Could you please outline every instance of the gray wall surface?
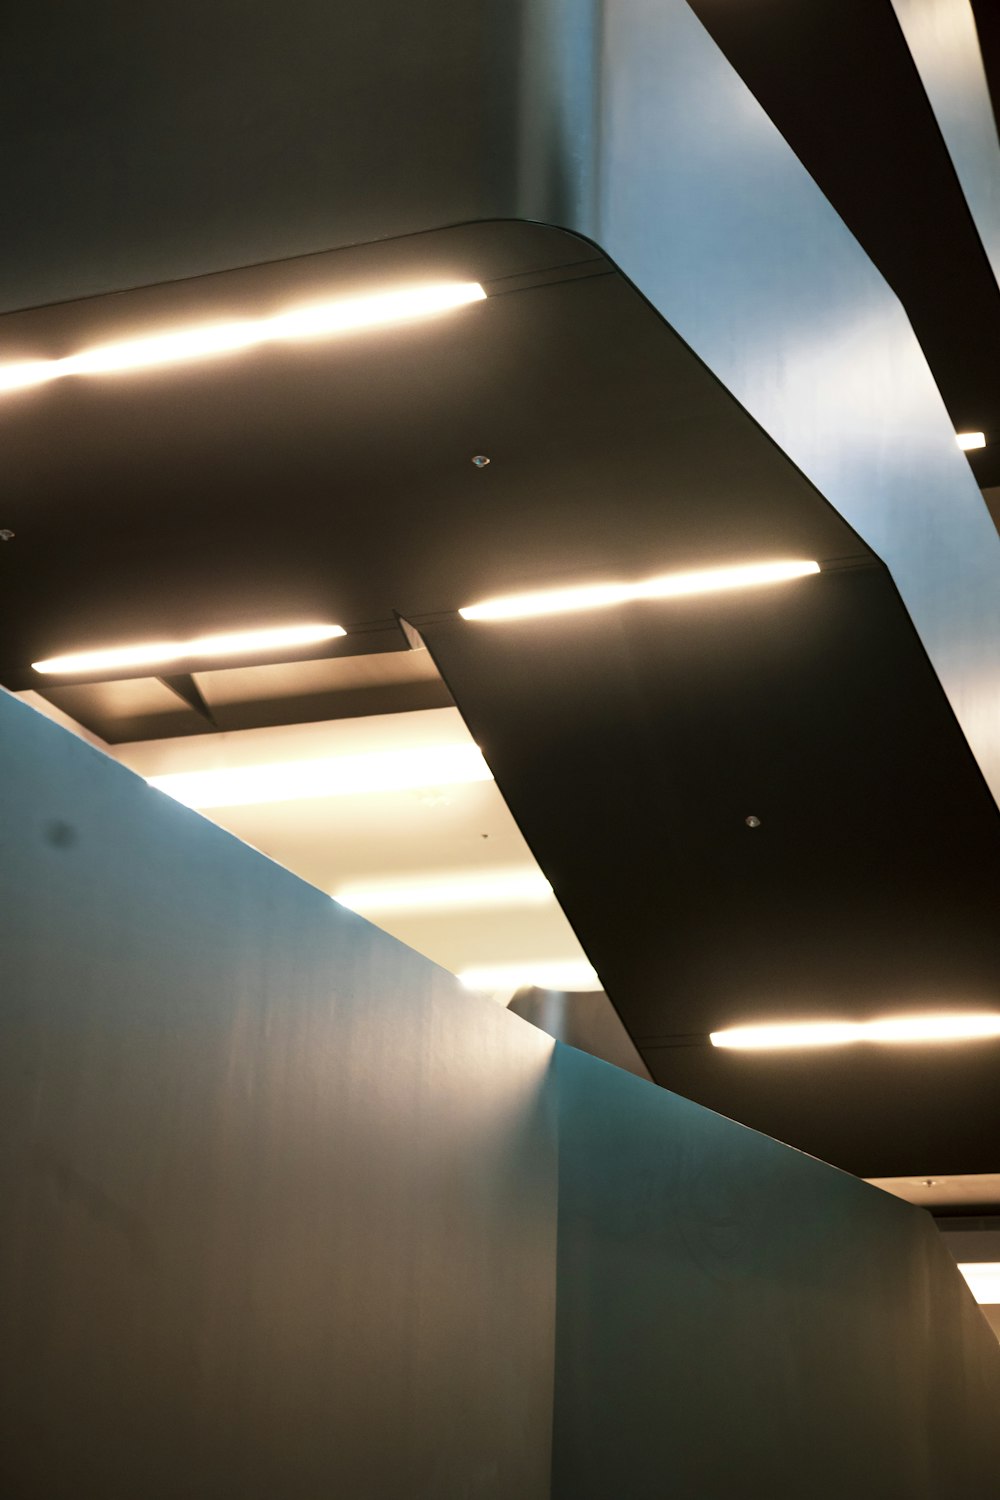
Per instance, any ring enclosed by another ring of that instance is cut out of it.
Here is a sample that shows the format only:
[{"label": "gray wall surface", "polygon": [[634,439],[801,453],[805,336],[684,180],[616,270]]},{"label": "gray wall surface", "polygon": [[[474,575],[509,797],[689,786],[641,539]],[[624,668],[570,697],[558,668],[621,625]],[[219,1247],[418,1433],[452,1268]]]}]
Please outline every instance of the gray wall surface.
[{"label": "gray wall surface", "polygon": [[840,1172],[573,1049],[558,1047],[556,1063],[560,1138],[558,1292],[552,1494],[555,1500],[662,1500],[773,1500],[777,1496],[819,1500],[976,1500],[994,1492],[1000,1463],[1000,1351],[929,1216]]},{"label": "gray wall surface", "polygon": [[2,692],[0,696],[0,1489],[6,1500],[128,1496],[156,1500],[353,1495],[372,1500],[542,1499],[548,1493],[554,1314],[556,1150],[549,1081],[552,1041],[527,1023],[471,996],[438,968]]},{"label": "gray wall surface", "polygon": [[1000,1352],[927,1216],[873,1188],[547,1037],[509,1012],[460,991],[453,978],[6,694],[0,694],[0,1489],[11,1500],[113,1497],[316,1500],[343,1494],[374,1500],[640,1500],[665,1494],[697,1500],[779,1495],[887,1500],[962,1500],[987,1494],[1000,1462]]}]

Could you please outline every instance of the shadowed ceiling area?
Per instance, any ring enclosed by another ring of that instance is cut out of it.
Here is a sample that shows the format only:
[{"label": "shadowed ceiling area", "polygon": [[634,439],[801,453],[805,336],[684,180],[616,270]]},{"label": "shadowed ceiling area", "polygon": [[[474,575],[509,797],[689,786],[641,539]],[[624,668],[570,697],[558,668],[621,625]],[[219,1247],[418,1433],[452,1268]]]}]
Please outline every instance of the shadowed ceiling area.
[{"label": "shadowed ceiling area", "polygon": [[[0,414],[8,468],[3,682],[42,695],[144,768],[140,744],[360,719],[458,706],[575,934],[656,1081],[865,1176],[988,1171],[997,1043],[857,1056],[734,1058],[708,1046],[709,1031],[748,1020],[980,1009],[995,1003],[1000,899],[1000,825],[988,792],[884,567],[609,261],[585,239],[545,227],[499,221],[11,315],[3,321],[6,348],[24,359],[60,358],[96,344],[434,280],[481,282],[486,300],[398,327],[275,344],[189,363],[68,379],[3,395]],[[655,599],[537,621],[463,621],[456,611],[490,596],[791,558],[816,560],[820,576],[697,598]],[[151,667],[43,675],[29,665],[54,653],[308,621],[342,624],[347,634],[322,644]]]}]

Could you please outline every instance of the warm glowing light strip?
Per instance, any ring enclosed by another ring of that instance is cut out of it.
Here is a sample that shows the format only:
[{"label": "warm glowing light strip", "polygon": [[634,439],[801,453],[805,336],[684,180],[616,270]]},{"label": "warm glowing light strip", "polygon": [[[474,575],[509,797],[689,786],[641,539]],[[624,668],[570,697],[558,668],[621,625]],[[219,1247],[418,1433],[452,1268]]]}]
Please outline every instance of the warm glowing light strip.
[{"label": "warm glowing light strip", "polygon": [[163,775],[147,778],[150,785],[192,808],[213,808],[295,800],[344,796],[493,780],[479,748],[471,743],[370,754]]},{"label": "warm glowing light strip", "polygon": [[981,1304],[1000,1304],[1000,1262],[983,1262],[979,1263],[959,1263],[958,1268],[966,1280],[977,1302]]},{"label": "warm glowing light strip", "polygon": [[433,876],[417,877],[407,883],[383,882],[344,887],[332,893],[339,903],[361,913],[380,913],[487,908],[541,903],[552,899],[552,887],[539,871],[523,870],[460,873],[447,877]]},{"label": "warm glowing light strip", "polygon": [[1000,1014],[948,1014],[890,1018],[859,1023],[839,1022],[750,1025],[710,1033],[710,1040],[715,1047],[758,1050],[842,1045],[861,1042],[890,1043],[932,1042],[984,1039],[1000,1037]]},{"label": "warm glowing light strip", "polygon": [[218,657],[267,652],[271,650],[323,642],[346,635],[342,626],[329,624],[309,624],[203,636],[186,641],[161,641],[73,653],[31,663],[35,671],[46,674],[65,674],[104,671],[136,666],[162,666],[189,659]]},{"label": "warm glowing light strip", "polygon": [[986,445],[986,437],[982,431],[956,432],[956,440],[959,447],[964,451],[983,449]]},{"label": "warm glowing light strip", "polygon": [[635,583],[606,583],[501,597],[459,609],[459,614],[467,620],[490,621],[537,617],[605,607],[627,602],[677,597],[772,584],[818,573],[821,569],[816,561],[787,560],[667,574]]},{"label": "warm glowing light strip", "polygon": [[297,308],[270,317],[232,320],[103,345],[62,358],[14,362],[0,366],[0,392],[23,389],[70,376],[89,376],[165,365],[221,355],[270,342],[328,337],[359,329],[418,319],[486,298],[482,285],[470,281],[426,285],[361,297],[343,297]]},{"label": "warm glowing light strip", "polygon": [[581,960],[568,960],[556,962],[537,962],[525,961],[518,964],[469,968],[460,972],[457,978],[468,988],[486,992],[513,990],[529,985],[556,990],[572,991],[591,991],[601,989],[601,982],[591,964]]}]

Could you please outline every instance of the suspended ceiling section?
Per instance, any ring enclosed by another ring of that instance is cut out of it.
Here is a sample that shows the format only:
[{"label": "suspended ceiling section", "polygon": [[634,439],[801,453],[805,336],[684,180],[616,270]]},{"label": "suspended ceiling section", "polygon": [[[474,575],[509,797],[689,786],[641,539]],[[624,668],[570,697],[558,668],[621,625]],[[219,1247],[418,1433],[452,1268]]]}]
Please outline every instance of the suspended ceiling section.
[{"label": "suspended ceiling section", "polygon": [[315,618],[343,623],[352,639],[331,651],[384,649],[398,612],[408,617],[457,607],[498,591],[606,575],[608,567],[631,574],[791,555],[827,559],[866,554],[854,535],[636,292],[586,240],[541,226],[499,223],[415,236],[407,240],[11,315],[0,321],[6,358],[45,358],[173,326],[276,311],[324,298],[438,279],[482,281],[488,299],[437,318],[337,339],[266,346],[235,356],[99,377],[70,379],[4,396],[0,408],[5,460],[3,523],[17,535],[0,553],[5,587],[2,682],[22,689],[40,686],[30,662],[70,649]]},{"label": "suspended ceiling section", "polygon": [[[991,1170],[996,1048],[736,1063],[708,1048],[707,1033],[723,1024],[826,1010],[844,1014],[996,1005],[999,970],[1000,842],[997,813],[884,568],[853,532],[608,260],[587,240],[542,226],[499,221],[12,315],[0,327],[8,358],[53,358],[121,338],[434,278],[482,281],[487,299],[435,320],[327,341],[270,346],[189,365],[67,381],[4,396],[0,409],[7,475],[3,521],[16,535],[0,554],[5,583],[1,682],[38,692],[109,740],[153,739],[336,717],[330,695],[379,714],[456,701],[582,945],[657,1081],[866,1176]],[[816,558],[821,576],[738,596],[653,603],[561,621],[494,627],[458,621],[456,608],[496,593],[779,558]],[[40,677],[29,663],[62,651],[312,619],[344,624],[345,639],[278,659],[181,665],[178,678],[80,682]],[[446,687],[416,665],[378,687],[373,661],[421,657],[400,618],[423,633]],[[442,695],[423,706],[391,695],[401,688]]]}]

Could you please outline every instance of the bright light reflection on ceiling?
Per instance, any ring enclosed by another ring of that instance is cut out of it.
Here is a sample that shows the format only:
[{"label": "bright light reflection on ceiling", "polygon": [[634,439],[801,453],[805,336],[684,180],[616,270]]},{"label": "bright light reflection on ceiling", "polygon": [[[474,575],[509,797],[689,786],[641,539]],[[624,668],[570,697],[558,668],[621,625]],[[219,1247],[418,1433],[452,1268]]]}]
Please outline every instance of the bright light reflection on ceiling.
[{"label": "bright light reflection on ceiling", "polygon": [[505,596],[459,609],[460,617],[472,621],[493,621],[538,617],[600,608],[628,602],[679,597],[779,583],[820,572],[819,563],[809,560],[787,560],[667,574],[634,583],[607,583]]},{"label": "bright light reflection on ceiling", "polygon": [[550,901],[553,896],[551,885],[539,871],[523,870],[493,870],[468,872],[449,876],[412,877],[409,881],[384,881],[346,886],[331,893],[336,901],[362,914],[476,908],[513,907]]},{"label": "bright light reflection on ceiling", "polygon": [[570,992],[601,990],[600,978],[590,964],[580,960],[569,960],[553,962],[534,962],[526,960],[521,963],[463,969],[458,975],[459,981],[468,988],[488,993],[506,990],[512,991],[527,985]]},{"label": "bright light reflection on ceiling", "polygon": [[20,390],[72,376],[92,376],[160,366],[213,357],[272,342],[330,337],[360,329],[415,320],[487,298],[481,285],[473,282],[448,282],[407,288],[363,297],[342,297],[262,318],[241,319],[190,327],[152,336],[123,340],[64,357],[0,364],[0,393]]},{"label": "bright light reflection on ceiling", "polygon": [[306,624],[209,635],[184,641],[151,642],[67,654],[31,663],[35,671],[45,674],[68,674],[109,671],[138,666],[159,666],[189,660],[268,652],[274,650],[324,642],[346,635],[342,626],[334,624]]},{"label": "bright light reflection on ceiling", "polygon": [[751,1025],[726,1029],[710,1033],[710,1040],[715,1047],[754,1050],[820,1047],[864,1042],[889,1043],[937,1042],[1000,1038],[1000,1014],[956,1014],[895,1017],[865,1022],[831,1022]]},{"label": "bright light reflection on ceiling", "polygon": [[1000,1304],[1000,1262],[983,1262],[979,1263],[959,1263],[958,1268],[964,1277],[979,1304]]},{"label": "bright light reflection on ceiling", "polygon": [[450,745],[262,765],[167,774],[147,778],[149,784],[192,808],[215,808],[314,798],[335,797],[486,781],[494,779],[478,747],[470,744]]}]

